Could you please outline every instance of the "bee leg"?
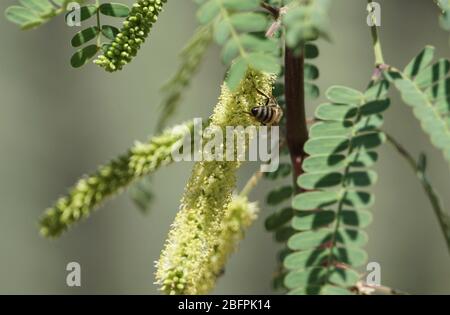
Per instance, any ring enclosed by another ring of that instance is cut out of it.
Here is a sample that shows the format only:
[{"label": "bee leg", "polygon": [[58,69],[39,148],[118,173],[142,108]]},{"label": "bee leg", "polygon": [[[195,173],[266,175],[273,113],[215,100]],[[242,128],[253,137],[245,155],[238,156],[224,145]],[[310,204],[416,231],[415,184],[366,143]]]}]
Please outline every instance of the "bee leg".
[{"label": "bee leg", "polygon": [[255,86],[256,91],[257,91],[260,95],[265,96],[269,101],[270,97],[256,87]]}]

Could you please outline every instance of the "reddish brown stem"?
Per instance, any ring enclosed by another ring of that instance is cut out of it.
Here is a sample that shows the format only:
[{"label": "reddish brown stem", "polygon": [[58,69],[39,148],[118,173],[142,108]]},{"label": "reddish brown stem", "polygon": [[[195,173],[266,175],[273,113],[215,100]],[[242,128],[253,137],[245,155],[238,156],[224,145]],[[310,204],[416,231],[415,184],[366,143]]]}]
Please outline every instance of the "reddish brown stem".
[{"label": "reddish brown stem", "polygon": [[[304,80],[304,55],[295,56],[294,52],[290,49],[286,47],[285,54],[285,87],[286,109],[286,118],[287,142],[294,171],[294,182],[303,172],[302,165],[305,155],[304,146],[308,138],[308,133],[305,109]],[[301,191],[300,187],[295,185],[297,192]]]},{"label": "reddish brown stem", "polygon": [[278,8],[274,7],[269,4],[265,2],[261,2],[261,7],[268,11],[274,18],[274,19],[278,19],[280,14],[280,12]]}]

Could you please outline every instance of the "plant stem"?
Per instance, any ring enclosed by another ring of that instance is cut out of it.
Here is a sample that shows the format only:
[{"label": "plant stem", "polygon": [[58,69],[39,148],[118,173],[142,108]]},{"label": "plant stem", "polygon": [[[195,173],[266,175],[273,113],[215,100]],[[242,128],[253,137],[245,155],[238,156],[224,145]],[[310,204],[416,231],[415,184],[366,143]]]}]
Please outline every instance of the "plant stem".
[{"label": "plant stem", "polygon": [[227,23],[228,24],[231,35],[234,39],[238,47],[240,55],[244,58],[247,58],[247,53],[244,47],[241,42],[240,38],[232,22],[231,21],[230,16],[228,11],[221,0],[218,1],[219,8],[220,6],[220,11],[223,18]]},{"label": "plant stem", "polygon": [[430,202],[435,214],[437,218],[442,232],[446,242],[449,253],[450,253],[450,218],[447,213],[444,212],[440,199],[433,187],[426,177],[425,170],[421,168],[409,152],[395,139],[389,134],[385,133],[388,141],[396,150],[408,163],[420,181],[425,192]]},{"label": "plant stem", "polygon": [[243,189],[239,195],[242,197],[247,197],[252,190],[256,187],[262,177],[263,173],[259,171],[253,174],[253,175],[247,182]]},{"label": "plant stem", "polygon": [[275,20],[279,18],[280,13],[279,9],[265,2],[261,2],[261,7],[268,11],[273,17]]},{"label": "plant stem", "polygon": [[385,286],[379,285],[381,286],[376,286],[370,285],[364,282],[361,281],[357,283],[356,288],[358,292],[358,294],[363,295],[408,295],[408,293],[395,289]]},{"label": "plant stem", "polygon": [[[382,46],[380,40],[378,29],[378,28],[375,23],[371,27],[371,32],[375,57],[375,66],[378,67],[381,65],[385,64],[385,63],[382,50]],[[368,4],[372,4],[374,0],[368,0]]]},{"label": "plant stem", "polygon": [[97,27],[99,32],[97,35],[97,39],[96,37],[97,42],[97,46],[100,47],[101,47],[102,43],[101,42],[101,21],[99,8],[100,4],[100,0],[96,0],[95,4],[96,4],[97,9],[96,13],[96,17]]},{"label": "plant stem", "polygon": [[302,166],[302,162],[305,156],[304,145],[308,139],[308,133],[305,109],[304,80],[304,56],[302,51],[301,56],[296,56],[290,48],[286,47],[285,50],[285,87],[286,109],[286,127],[287,133],[286,137],[294,172],[293,171],[294,181],[294,186],[298,192],[303,191],[296,184],[297,178],[303,173]]}]

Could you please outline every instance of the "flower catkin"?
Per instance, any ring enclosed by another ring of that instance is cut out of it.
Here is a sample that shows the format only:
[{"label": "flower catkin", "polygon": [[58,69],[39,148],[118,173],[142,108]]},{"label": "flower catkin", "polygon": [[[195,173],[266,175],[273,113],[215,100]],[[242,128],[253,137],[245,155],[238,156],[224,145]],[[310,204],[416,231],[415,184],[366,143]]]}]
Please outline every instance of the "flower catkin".
[{"label": "flower catkin", "polygon": [[129,15],[123,23],[123,27],[122,28],[106,51],[104,55],[100,55],[94,62],[109,72],[113,72],[122,69],[122,67],[129,63],[134,56],[135,56],[149,34],[153,25],[157,20],[158,16],[162,10],[163,4],[167,2],[167,0],[138,0],[133,6]]},{"label": "flower catkin", "polygon": [[100,167],[95,174],[86,177],[79,180],[74,187],[70,190],[68,195],[59,199],[53,207],[47,209],[43,217],[40,222],[40,231],[43,236],[50,237],[57,237],[70,227],[73,224],[85,217],[89,216],[90,212],[101,204],[106,198],[111,196],[128,186],[131,182],[151,173],[161,166],[168,164],[172,162],[172,149],[175,148],[179,141],[183,140],[187,132],[193,132],[193,123],[189,122],[166,130],[160,135],[152,138],[146,143],[137,142],[127,153],[111,161],[107,164]]},{"label": "flower catkin", "polygon": [[209,292],[214,288],[217,278],[224,272],[226,263],[229,257],[237,248],[239,243],[244,237],[245,232],[257,218],[257,214],[259,210],[257,203],[248,201],[247,197],[239,196],[234,196],[227,209],[224,216],[219,237],[218,238],[214,247],[213,252],[209,260],[209,265],[200,282],[201,286],[200,293],[205,293]]},{"label": "flower catkin", "polygon": [[[236,171],[240,165],[240,161],[202,161],[196,163],[191,176],[186,186],[179,211],[172,226],[165,246],[157,263],[156,280],[165,294],[202,294],[212,289],[211,278],[205,275],[217,274],[210,262],[215,255],[224,220],[236,182]],[[221,128],[224,134],[226,126],[238,126],[247,127],[258,123],[249,115],[245,114],[255,105],[263,103],[263,99],[257,92],[256,88],[268,94],[271,93],[274,77],[249,69],[235,92],[231,92],[226,85],[223,86],[221,96],[212,116],[210,126]],[[236,148],[232,148],[236,157]],[[239,132],[235,128],[235,134]]]}]

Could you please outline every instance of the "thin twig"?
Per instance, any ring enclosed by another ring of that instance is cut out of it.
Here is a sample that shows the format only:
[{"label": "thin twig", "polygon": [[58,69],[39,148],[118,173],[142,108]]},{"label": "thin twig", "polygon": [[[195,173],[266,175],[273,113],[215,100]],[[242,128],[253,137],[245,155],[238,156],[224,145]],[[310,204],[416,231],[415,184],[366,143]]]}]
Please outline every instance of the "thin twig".
[{"label": "thin twig", "polygon": [[420,181],[425,192],[430,202],[435,214],[437,218],[442,232],[446,242],[449,253],[450,253],[450,218],[448,214],[444,211],[438,195],[431,184],[428,180],[425,173],[425,169],[419,166],[419,165],[408,151],[395,139],[389,134],[385,133],[388,141],[396,150],[408,163]]},{"label": "thin twig", "polygon": [[263,173],[260,171],[258,171],[254,173],[254,174],[247,182],[243,189],[239,195],[242,197],[244,197],[248,196],[251,191],[256,187],[262,177]]},{"label": "thin twig", "polygon": [[280,14],[280,10],[277,8],[265,2],[261,2],[261,7],[268,11],[274,18],[276,21],[279,18]]},{"label": "thin twig", "polygon": [[[382,47],[379,35],[378,28],[376,25],[376,21],[372,21],[374,22],[372,26],[371,27],[371,31],[373,46],[375,57],[375,65],[377,68],[381,65],[385,65],[383,54]],[[374,0],[368,0],[368,4],[372,4]]]},{"label": "thin twig", "polygon": [[378,286],[370,285],[362,281],[361,281],[356,284],[355,290],[357,291],[357,294],[364,295],[408,295],[408,293],[395,289],[385,286]]}]

